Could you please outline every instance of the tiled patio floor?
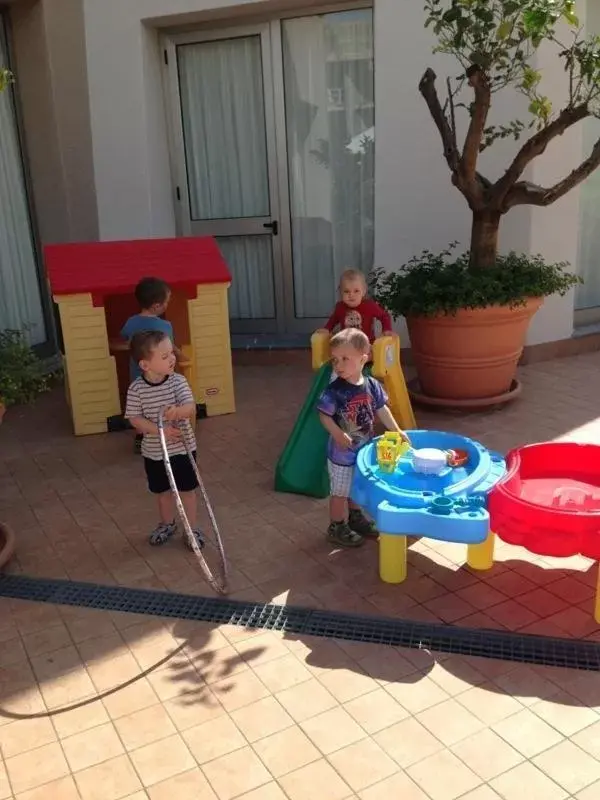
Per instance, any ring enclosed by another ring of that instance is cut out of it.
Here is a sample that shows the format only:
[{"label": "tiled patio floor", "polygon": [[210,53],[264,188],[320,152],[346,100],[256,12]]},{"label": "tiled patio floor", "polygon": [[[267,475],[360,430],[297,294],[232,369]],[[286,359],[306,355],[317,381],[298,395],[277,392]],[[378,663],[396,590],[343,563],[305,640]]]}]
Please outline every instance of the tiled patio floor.
[{"label": "tiled patio floor", "polygon": [[[394,795],[411,800],[517,800],[527,791],[530,800],[594,800],[600,796],[600,679],[594,674],[344,643],[250,631],[0,600],[0,800],[153,798],[245,800],[376,800]],[[236,370],[238,414],[199,423],[200,466],[221,525],[231,563],[234,597],[566,636],[600,638],[590,611],[596,577],[590,561],[534,558],[515,548],[499,546],[494,571],[478,576],[463,569],[464,548],[421,541],[411,547],[409,580],[401,587],[382,586],[377,577],[375,544],[353,552],[332,552],[322,537],[328,514],[323,502],[272,493],[272,470],[308,386],[311,375],[287,368],[241,367]],[[198,593],[209,591],[182,542],[151,550],[145,540],[155,518],[129,434],[74,439],[60,392],[52,394],[31,409],[10,411],[0,432],[0,518],[11,524],[18,535],[18,554],[9,569],[27,574]],[[525,398],[502,412],[464,417],[419,413],[421,425],[463,431],[502,452],[521,442],[560,438],[600,441],[597,406],[600,393],[600,354],[524,367]]]}]

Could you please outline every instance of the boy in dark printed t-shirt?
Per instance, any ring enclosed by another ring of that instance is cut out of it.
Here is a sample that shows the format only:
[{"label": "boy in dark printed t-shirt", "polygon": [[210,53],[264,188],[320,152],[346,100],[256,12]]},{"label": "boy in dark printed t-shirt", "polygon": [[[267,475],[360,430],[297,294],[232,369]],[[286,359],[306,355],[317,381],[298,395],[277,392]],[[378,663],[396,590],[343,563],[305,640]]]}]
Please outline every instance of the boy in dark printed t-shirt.
[{"label": "boy in dark printed t-shirt", "polygon": [[408,442],[407,437],[395,421],[387,405],[387,397],[383,388],[377,380],[362,373],[369,356],[370,344],[368,336],[360,330],[347,327],[333,337],[330,342],[332,367],[336,377],[318,399],[317,408],[322,424],[330,435],[327,454],[330,483],[330,522],[327,533],[328,540],[338,545],[348,547],[360,546],[366,537],[379,536],[374,523],[366,518],[358,506],[349,499],[358,449],[373,438],[375,420],[379,419],[388,430],[397,431]]}]

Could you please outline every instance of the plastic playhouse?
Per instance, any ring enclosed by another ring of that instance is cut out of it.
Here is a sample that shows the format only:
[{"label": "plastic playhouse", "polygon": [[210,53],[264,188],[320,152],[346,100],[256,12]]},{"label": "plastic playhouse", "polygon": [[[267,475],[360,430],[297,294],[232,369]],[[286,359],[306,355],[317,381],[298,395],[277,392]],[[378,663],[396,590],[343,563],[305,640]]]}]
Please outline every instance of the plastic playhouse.
[{"label": "plastic playhouse", "polygon": [[[329,493],[329,481],[326,465],[326,453],[328,436],[319,419],[316,407],[318,397],[330,382],[331,374],[329,345],[330,337],[327,332],[316,332],[311,337],[312,367],[316,374],[291,434],[276,466],[275,481],[275,490],[321,498],[327,497]],[[373,362],[371,374],[382,382],[388,395],[391,410],[399,425],[405,429],[414,428],[416,423],[400,363],[400,341],[398,336],[387,336],[376,340],[373,345]]]},{"label": "plastic playhouse", "polygon": [[411,447],[399,442],[397,434],[388,433],[370,443],[359,451],[352,489],[352,499],[367,511],[381,532],[379,540],[379,566],[381,580],[390,583],[401,583],[407,576],[407,537],[413,535],[422,536],[447,542],[466,544],[471,548],[487,541],[490,528],[490,517],[487,507],[488,493],[506,472],[504,458],[470,439],[456,434],[434,431],[415,430],[408,431]]},{"label": "plastic playhouse", "polygon": [[187,360],[186,373],[198,404],[204,405],[209,416],[235,412],[227,295],[231,280],[230,273],[214,239],[209,237],[63,244],[46,246],[44,250],[46,270],[53,297],[58,306],[64,344],[65,386],[76,436],[106,432],[121,413],[129,379],[128,352],[110,352],[109,340],[118,338],[120,329],[127,318],[138,311],[133,294],[134,288],[141,278],[148,275],[163,278],[171,286],[172,294],[166,317],[173,325],[175,339]]},{"label": "plastic playhouse", "polygon": [[[507,455],[507,473],[488,496],[493,532],[505,542],[521,546],[538,555],[556,557],[568,557],[577,554],[600,562],[600,445],[566,442],[552,442],[529,445],[512,451]],[[480,551],[474,568],[489,569],[493,564],[494,534],[490,534]],[[600,623],[600,573],[599,576],[594,611],[595,620]]]}]

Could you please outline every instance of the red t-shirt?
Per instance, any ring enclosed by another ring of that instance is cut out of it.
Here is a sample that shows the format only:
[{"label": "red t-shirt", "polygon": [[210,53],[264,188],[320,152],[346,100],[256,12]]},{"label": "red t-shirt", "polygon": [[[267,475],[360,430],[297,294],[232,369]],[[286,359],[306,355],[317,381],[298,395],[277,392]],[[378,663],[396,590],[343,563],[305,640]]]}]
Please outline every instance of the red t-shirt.
[{"label": "red t-shirt", "polygon": [[327,330],[333,331],[338,325],[340,329],[349,328],[357,328],[363,331],[369,338],[372,343],[375,338],[374,323],[376,319],[381,323],[383,331],[392,331],[392,320],[389,314],[377,303],[371,299],[364,299],[357,308],[350,308],[342,302],[337,303],[331,316],[325,326]]}]

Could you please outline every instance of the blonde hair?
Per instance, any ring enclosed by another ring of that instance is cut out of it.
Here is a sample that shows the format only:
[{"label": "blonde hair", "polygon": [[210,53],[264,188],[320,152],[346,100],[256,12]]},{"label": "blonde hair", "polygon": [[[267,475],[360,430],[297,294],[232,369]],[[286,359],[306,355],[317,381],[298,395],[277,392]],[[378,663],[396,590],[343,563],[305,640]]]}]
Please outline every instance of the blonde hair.
[{"label": "blonde hair", "polygon": [[366,293],[367,288],[367,281],[365,276],[360,270],[354,269],[346,269],[340,277],[339,286],[340,290],[345,282],[361,281]]},{"label": "blonde hair", "polygon": [[368,355],[370,351],[370,342],[368,337],[362,330],[355,328],[344,328],[333,336],[330,341],[330,351],[342,346],[350,346],[362,355]]}]

